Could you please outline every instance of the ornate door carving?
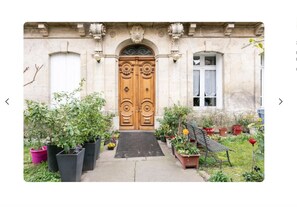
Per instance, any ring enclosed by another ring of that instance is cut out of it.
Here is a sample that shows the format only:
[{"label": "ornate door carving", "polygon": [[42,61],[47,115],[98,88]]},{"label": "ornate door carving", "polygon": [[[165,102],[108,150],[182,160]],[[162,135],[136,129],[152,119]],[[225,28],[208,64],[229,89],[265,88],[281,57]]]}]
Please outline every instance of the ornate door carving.
[{"label": "ornate door carving", "polygon": [[119,63],[119,107],[120,129],[138,129],[145,130],[154,128],[155,97],[155,62],[153,57],[121,57]]}]

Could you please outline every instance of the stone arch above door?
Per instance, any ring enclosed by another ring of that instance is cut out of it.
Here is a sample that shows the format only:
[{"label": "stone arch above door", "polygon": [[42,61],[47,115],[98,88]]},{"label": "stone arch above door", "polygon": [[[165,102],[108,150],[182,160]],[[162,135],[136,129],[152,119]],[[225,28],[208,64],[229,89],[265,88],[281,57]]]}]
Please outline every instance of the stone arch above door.
[{"label": "stone arch above door", "polygon": [[[153,42],[147,39],[143,39],[141,43],[137,44],[138,45],[144,45],[142,46],[147,47],[151,49],[153,53],[153,56],[155,56],[159,54],[159,50],[156,44]],[[120,56],[122,51],[123,51],[123,49],[128,47],[130,46],[137,45],[135,44],[130,40],[132,39],[127,39],[123,41],[117,46],[117,47],[115,51],[115,54],[119,56]]]}]

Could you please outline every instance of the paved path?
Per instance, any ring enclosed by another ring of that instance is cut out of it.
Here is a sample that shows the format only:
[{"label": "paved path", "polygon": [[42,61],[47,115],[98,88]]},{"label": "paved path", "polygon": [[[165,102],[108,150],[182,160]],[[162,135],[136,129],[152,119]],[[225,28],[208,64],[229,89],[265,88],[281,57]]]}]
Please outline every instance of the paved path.
[{"label": "paved path", "polygon": [[165,156],[155,157],[122,158],[114,158],[115,153],[116,149],[111,151],[105,150],[100,154],[100,158],[97,160],[96,167],[93,171],[84,172],[81,178],[82,182],[147,182],[204,182],[203,178],[199,174],[196,169],[191,168],[184,170],[181,165],[179,161],[171,154],[171,149],[169,149],[165,143],[159,141],[160,146]]}]

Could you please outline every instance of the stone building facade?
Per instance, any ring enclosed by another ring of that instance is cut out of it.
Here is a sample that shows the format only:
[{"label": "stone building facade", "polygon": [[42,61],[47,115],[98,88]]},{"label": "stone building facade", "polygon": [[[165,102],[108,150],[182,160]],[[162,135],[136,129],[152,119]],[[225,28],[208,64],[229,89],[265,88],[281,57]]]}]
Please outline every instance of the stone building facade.
[{"label": "stone building facade", "polygon": [[78,86],[78,82],[82,79],[86,80],[81,93],[82,97],[93,92],[101,92],[107,103],[104,110],[115,113],[114,126],[121,129],[152,129],[158,127],[157,118],[162,116],[164,107],[171,106],[176,103],[192,107],[194,110],[219,109],[230,111],[256,110],[262,105],[263,63],[258,49],[248,44],[250,39],[263,39],[264,25],[259,22],[241,22],[235,23],[219,22],[209,23],[195,22],[191,23],[187,22],[178,23],[168,22],[161,22],[151,23],[147,22],[119,23],[106,22],[102,23],[66,23],[50,22],[46,23],[30,22],[24,24],[24,68],[29,67],[28,71],[24,74],[24,82],[30,81],[35,72],[35,66],[42,66],[33,83],[24,87],[24,98],[45,102],[50,104],[52,93],[61,90],[72,90]]}]

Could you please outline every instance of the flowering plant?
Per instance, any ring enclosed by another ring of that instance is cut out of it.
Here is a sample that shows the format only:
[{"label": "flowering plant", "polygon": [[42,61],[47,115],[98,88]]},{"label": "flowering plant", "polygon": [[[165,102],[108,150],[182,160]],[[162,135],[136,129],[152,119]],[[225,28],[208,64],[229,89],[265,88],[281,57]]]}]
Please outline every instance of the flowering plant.
[{"label": "flowering plant", "polygon": [[189,133],[188,129],[183,129],[183,135],[187,136]]},{"label": "flowering plant", "polygon": [[249,141],[254,147],[254,145],[257,141],[252,137],[250,139],[249,137]]},{"label": "flowering plant", "polygon": [[188,137],[187,137],[189,133],[188,129],[183,129],[182,131],[182,135],[176,136],[172,141],[172,143],[176,150],[179,154],[188,155],[192,155],[197,154],[199,153],[199,149],[195,146],[195,144],[189,142]]},{"label": "flowering plant", "polygon": [[108,149],[114,149],[116,145],[115,143],[111,142],[107,145]]}]

